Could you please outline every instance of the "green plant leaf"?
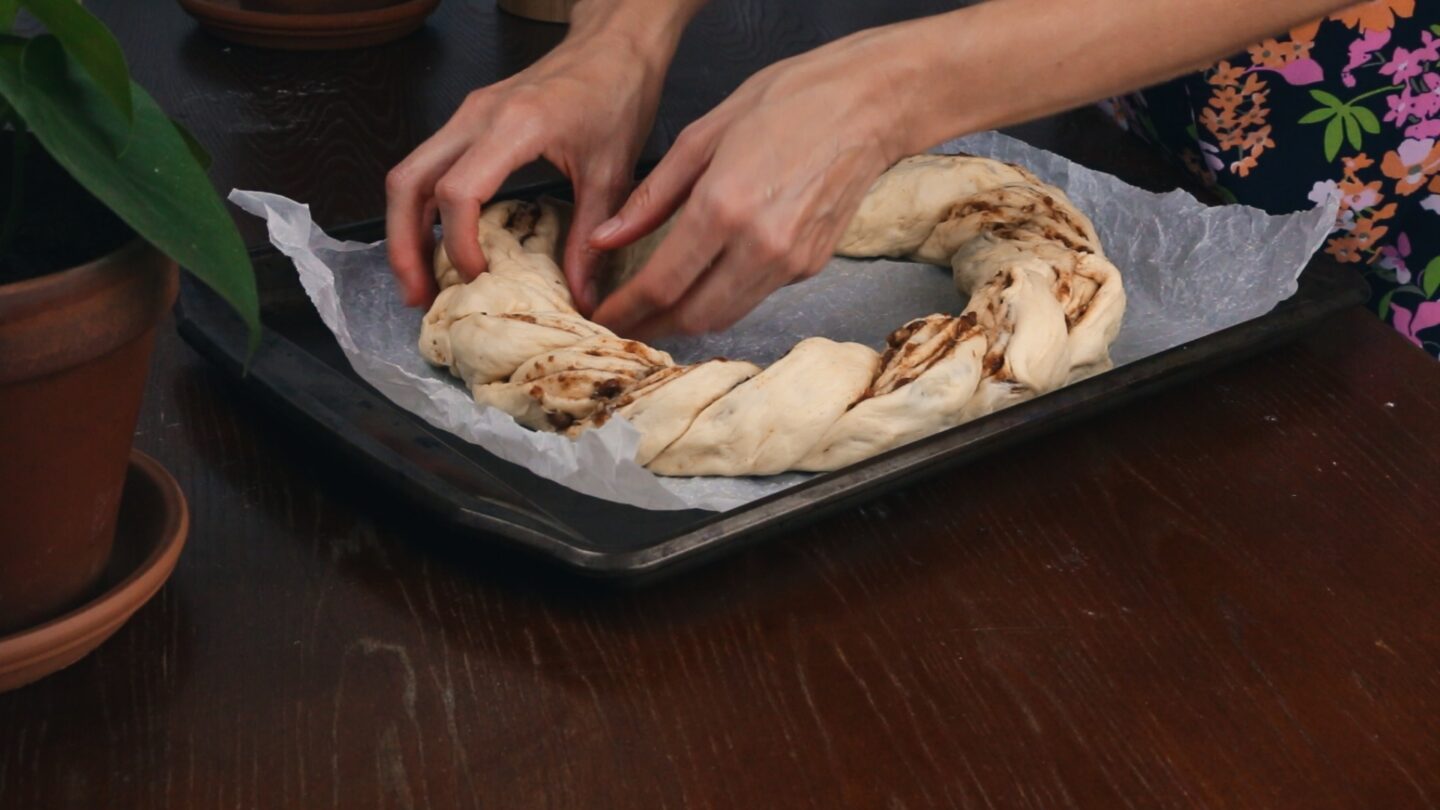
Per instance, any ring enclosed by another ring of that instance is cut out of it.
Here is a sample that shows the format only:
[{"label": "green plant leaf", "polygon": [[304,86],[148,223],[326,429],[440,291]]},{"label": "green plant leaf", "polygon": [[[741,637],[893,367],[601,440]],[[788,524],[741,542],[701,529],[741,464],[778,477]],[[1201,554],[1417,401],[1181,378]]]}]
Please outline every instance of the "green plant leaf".
[{"label": "green plant leaf", "polygon": [[1358,151],[1362,148],[1362,136],[1360,127],[1353,115],[1342,115],[1347,139],[1353,148]]},{"label": "green plant leaf", "polygon": [[1339,152],[1344,135],[1342,117],[1336,116],[1327,124],[1324,135],[1324,146],[1327,161],[1334,161]]},{"label": "green plant leaf", "polygon": [[184,141],[191,154],[202,168],[208,170],[212,162],[210,154],[188,129],[172,118],[170,122]]},{"label": "green plant leaf", "polygon": [[1440,257],[1433,258],[1422,272],[1421,279],[1421,288],[1427,298],[1433,298],[1438,290],[1440,290]]},{"label": "green plant leaf", "polygon": [[1373,112],[1367,108],[1357,106],[1351,108],[1352,115],[1355,117],[1358,123],[1363,130],[1371,134],[1379,134],[1381,130],[1380,122]]},{"label": "green plant leaf", "polygon": [[87,73],[121,114],[126,125],[123,135],[115,144],[122,150],[128,142],[129,131],[135,117],[129,74],[119,43],[103,23],[83,8],[77,0],[18,0],[61,43],[66,51]]},{"label": "green plant leaf", "polygon": [[1333,117],[1337,114],[1338,110],[1330,107],[1322,107],[1309,112],[1297,122],[1301,124],[1311,124],[1323,122]]},{"label": "green plant leaf", "polygon": [[0,0],[0,27],[8,29],[12,26],[20,5],[19,0]]},{"label": "green plant leaf", "polygon": [[215,291],[237,311],[250,330],[252,352],[260,338],[257,291],[248,256],[230,214],[170,120],[142,88],[130,86],[135,103],[133,136],[125,153],[117,155],[108,147],[127,127],[119,111],[104,99],[104,92],[53,35],[41,35],[23,47],[13,42],[0,42],[0,91],[15,108],[40,143],[66,171],[142,236]]},{"label": "green plant leaf", "polygon": [[1336,96],[1323,90],[1313,89],[1309,91],[1313,99],[1328,107],[1338,109],[1346,105]]}]

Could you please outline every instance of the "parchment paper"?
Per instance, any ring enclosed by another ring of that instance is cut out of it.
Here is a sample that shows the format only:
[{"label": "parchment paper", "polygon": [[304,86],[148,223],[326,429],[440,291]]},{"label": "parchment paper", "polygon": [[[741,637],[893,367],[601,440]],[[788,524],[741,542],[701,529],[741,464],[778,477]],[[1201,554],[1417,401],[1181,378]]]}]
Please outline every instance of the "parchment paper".
[{"label": "parchment paper", "polygon": [[[422,312],[403,307],[382,244],[334,241],[312,222],[308,207],[274,194],[235,190],[229,198],[248,212],[267,219],[270,241],[295,262],[302,285],[359,375],[392,400],[431,424],[582,493],[650,509],[730,509],[807,479],[803,473],[756,478],[673,479],[654,476],[631,460],[639,434],[618,418],[576,440],[521,428],[505,413],[476,405],[460,382],[423,361],[416,348]],[[1208,207],[1183,190],[1156,195],[998,133],[986,132],[948,143],[935,151],[963,151],[1019,163],[1060,187],[1094,220],[1108,255],[1124,275],[1129,307],[1112,355],[1120,366],[1259,316],[1295,292],[1297,276],[1334,223],[1337,200],[1307,212],[1275,217],[1245,206]],[[964,307],[946,270],[914,263],[836,259],[816,278],[780,290],[733,329],[723,334],[656,342],[683,364],[719,355],[766,364],[779,358],[801,338],[817,335],[882,347],[885,335],[908,320],[935,312],[959,313]]]}]

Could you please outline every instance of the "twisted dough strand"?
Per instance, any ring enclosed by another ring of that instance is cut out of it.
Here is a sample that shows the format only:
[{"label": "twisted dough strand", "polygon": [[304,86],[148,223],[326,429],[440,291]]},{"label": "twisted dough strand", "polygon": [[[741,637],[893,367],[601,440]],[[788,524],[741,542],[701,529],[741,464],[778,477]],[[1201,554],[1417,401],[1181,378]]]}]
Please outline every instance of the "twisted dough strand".
[{"label": "twisted dough strand", "polygon": [[[615,335],[577,313],[554,257],[565,225],[560,208],[512,201],[489,206],[481,217],[479,238],[491,269],[465,284],[441,248],[434,263],[442,291],[421,325],[420,351],[431,363],[447,367],[469,386],[477,402],[501,408],[527,427],[576,435],[617,415],[632,422],[643,436],[635,460],[661,475],[762,475],[794,470],[824,471],[841,467],[1108,369],[1109,349],[1122,319],[1126,296],[1118,270],[1106,259],[1092,224],[1061,192],[1020,167],[978,157],[925,155],[905,159],[876,180],[839,243],[837,254],[855,257],[897,257],[952,267],[957,288],[969,301],[960,316],[932,315],[908,323],[890,335],[883,356],[862,345],[809,337],[768,368],[721,359],[680,367],[665,353]],[[614,259],[616,283],[642,265],[654,239]]]}]

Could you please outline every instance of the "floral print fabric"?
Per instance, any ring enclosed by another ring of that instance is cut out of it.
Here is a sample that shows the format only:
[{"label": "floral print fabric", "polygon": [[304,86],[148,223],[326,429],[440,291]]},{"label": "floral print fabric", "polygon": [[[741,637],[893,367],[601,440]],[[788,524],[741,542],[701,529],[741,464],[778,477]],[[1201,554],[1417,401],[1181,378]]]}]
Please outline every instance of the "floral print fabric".
[{"label": "floral print fabric", "polygon": [[1340,198],[1339,219],[1323,250],[1340,261],[1362,268],[1372,290],[1371,308],[1413,343],[1440,356],[1440,0],[1375,0],[1354,6],[1255,45],[1207,70],[1104,104],[1120,124],[1169,152],[1229,201],[1247,203],[1279,214]]}]

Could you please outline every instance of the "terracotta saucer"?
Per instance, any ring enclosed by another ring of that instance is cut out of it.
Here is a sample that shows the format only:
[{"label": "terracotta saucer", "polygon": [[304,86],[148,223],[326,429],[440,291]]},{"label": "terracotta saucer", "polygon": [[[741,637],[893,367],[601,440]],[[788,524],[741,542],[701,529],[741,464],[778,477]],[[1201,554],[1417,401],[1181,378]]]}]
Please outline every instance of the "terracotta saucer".
[{"label": "terracotta saucer", "polygon": [[102,580],[102,593],[81,607],[38,626],[0,638],[0,692],[18,688],[72,664],[104,642],[159,590],[174,568],[189,531],[188,503],[175,480],[157,461],[138,451],[132,451],[118,522],[112,559]]},{"label": "terracotta saucer", "polygon": [[362,47],[388,42],[418,29],[440,0],[404,0],[377,9],[334,13],[279,13],[243,8],[241,0],[179,0],[180,5],[206,30],[218,37],[253,47],[292,50],[331,50]]}]

